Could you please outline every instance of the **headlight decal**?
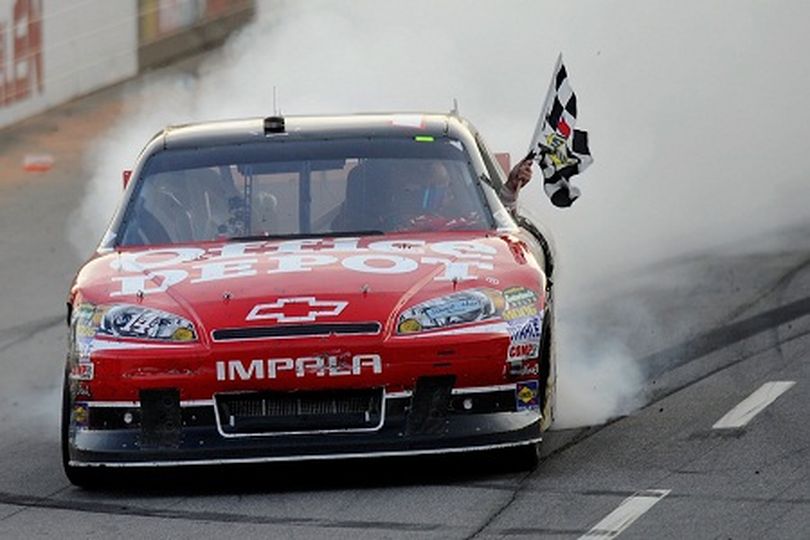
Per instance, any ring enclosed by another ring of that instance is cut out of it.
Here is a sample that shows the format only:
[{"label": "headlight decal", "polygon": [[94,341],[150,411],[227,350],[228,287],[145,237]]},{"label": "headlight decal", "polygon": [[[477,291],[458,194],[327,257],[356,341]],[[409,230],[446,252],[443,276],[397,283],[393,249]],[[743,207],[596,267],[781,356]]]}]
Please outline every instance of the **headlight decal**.
[{"label": "headlight decal", "polygon": [[123,337],[181,342],[195,341],[196,335],[192,323],[181,317],[160,310],[130,305],[116,305],[107,308],[98,330],[100,334],[116,337]]},{"label": "headlight decal", "polygon": [[94,338],[101,336],[171,342],[189,342],[197,340],[197,336],[193,323],[182,317],[161,310],[145,307],[125,304],[96,306],[83,302],[74,309],[71,337],[73,349],[82,357],[90,353]]},{"label": "headlight decal", "polygon": [[411,307],[401,313],[397,327],[398,334],[406,334],[441,328],[452,325],[486,320],[498,316],[504,306],[503,295],[495,289],[479,288],[466,290],[426,301]]}]

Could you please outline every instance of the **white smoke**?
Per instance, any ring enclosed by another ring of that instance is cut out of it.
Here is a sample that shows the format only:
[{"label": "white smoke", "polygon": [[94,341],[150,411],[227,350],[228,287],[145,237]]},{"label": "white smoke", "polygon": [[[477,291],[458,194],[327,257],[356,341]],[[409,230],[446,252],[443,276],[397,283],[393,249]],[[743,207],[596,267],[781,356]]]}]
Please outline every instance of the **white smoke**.
[{"label": "white smoke", "polygon": [[[717,2],[648,0],[555,2],[531,0],[503,2],[363,0],[350,2],[259,2],[259,18],[196,73],[147,81],[132,92],[132,109],[94,146],[90,159],[94,174],[70,235],[77,247],[86,254],[102,231],[120,194],[120,170],[130,167],[146,140],[166,124],[231,117],[263,116],[272,112],[272,88],[277,86],[281,111],[290,114],[392,110],[448,110],[456,97],[462,114],[477,124],[493,148],[521,157],[526,151],[557,53],[562,50],[579,103],[579,125],[590,132],[595,164],[578,180],[584,194],[571,210],[552,209],[536,180],[523,194],[523,204],[554,232],[562,269],[558,276],[557,306],[560,319],[560,425],[588,425],[628,411],[639,403],[644,382],[632,358],[638,351],[608,333],[602,322],[589,316],[594,299],[610,297],[614,283],[625,283],[651,263],[695,250],[731,246],[760,232],[801,220],[809,189],[795,160],[804,154],[804,126],[809,125],[810,74],[804,57],[810,4],[798,0]],[[641,321],[648,315],[642,310],[630,314],[628,322]]]}]

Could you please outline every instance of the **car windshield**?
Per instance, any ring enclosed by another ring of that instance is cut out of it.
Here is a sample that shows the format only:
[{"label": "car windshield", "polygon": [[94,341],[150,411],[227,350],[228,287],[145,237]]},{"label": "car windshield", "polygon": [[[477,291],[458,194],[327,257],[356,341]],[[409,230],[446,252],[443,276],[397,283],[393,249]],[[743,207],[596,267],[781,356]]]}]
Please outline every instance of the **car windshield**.
[{"label": "car windshield", "polygon": [[477,230],[493,228],[493,219],[464,148],[460,142],[446,138],[425,136],[410,138],[321,140],[317,141],[279,141],[164,151],[151,157],[144,168],[127,206],[118,234],[119,245],[146,245],[266,237],[322,236],[333,234],[370,234],[400,231],[455,230]]}]

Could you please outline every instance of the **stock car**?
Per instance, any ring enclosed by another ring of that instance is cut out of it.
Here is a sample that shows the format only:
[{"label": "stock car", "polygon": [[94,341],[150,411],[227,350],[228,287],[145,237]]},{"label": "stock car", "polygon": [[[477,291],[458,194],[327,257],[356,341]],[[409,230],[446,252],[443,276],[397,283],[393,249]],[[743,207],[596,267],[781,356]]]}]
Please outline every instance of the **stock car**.
[{"label": "stock car", "polygon": [[393,456],[497,450],[529,468],[537,464],[539,443],[553,416],[555,381],[552,297],[553,254],[548,239],[534,223],[507,210],[498,195],[505,180],[504,170],[470,122],[452,113],[271,117],[167,127],[146,144],[132,171],[124,171],[124,196],[99,247],[75,276],[67,301],[69,332],[62,415],[62,455],[67,477],[77,485],[91,484],[114,468],[207,465]]}]

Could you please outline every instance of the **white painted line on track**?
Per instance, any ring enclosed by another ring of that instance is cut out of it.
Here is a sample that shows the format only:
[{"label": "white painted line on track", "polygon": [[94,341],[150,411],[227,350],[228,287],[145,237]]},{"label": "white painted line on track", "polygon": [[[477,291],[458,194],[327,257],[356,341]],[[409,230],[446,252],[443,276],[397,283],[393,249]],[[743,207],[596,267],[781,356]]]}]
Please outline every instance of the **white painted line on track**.
[{"label": "white painted line on track", "polygon": [[612,512],[605,517],[579,539],[615,538],[658,502],[669,494],[671,490],[662,490],[654,489],[639,492],[626,499]]},{"label": "white painted line on track", "polygon": [[745,425],[764,409],[795,384],[795,381],[772,381],[764,384],[725,415],[716,422],[713,426],[714,429],[732,429],[739,428]]}]

